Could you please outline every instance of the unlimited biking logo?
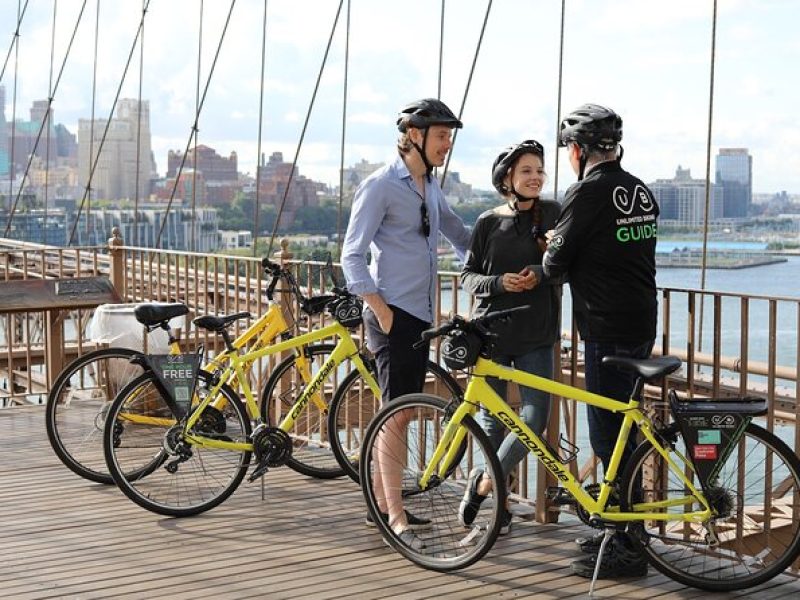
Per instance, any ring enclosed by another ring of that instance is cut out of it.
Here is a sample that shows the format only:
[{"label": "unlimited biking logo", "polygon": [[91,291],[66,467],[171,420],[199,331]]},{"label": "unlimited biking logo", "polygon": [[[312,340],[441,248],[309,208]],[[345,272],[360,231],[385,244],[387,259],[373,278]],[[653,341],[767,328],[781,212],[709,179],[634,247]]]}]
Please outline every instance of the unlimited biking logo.
[{"label": "unlimited biking logo", "polygon": [[[647,239],[655,238],[657,234],[656,216],[654,213],[655,203],[647,190],[644,186],[637,184],[631,196],[627,188],[620,186],[616,187],[612,195],[613,204],[621,215],[616,221],[617,226],[616,239],[622,243],[634,242]],[[637,214],[632,214],[638,206]]]}]

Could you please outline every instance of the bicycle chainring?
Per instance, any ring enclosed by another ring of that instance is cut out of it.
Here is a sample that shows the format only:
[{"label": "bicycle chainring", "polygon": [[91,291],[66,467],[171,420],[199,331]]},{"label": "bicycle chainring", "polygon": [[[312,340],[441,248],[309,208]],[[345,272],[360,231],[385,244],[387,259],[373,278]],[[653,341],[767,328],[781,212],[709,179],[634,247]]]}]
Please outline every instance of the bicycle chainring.
[{"label": "bicycle chainring", "polygon": [[[590,522],[591,515],[587,512],[585,508],[578,503],[575,506],[577,515],[583,523],[590,526],[594,526],[594,524]],[[593,483],[584,486],[585,491],[594,499],[597,500],[600,492],[600,483]],[[619,505],[619,495],[616,490],[612,490],[608,503],[608,506]]]},{"label": "bicycle chainring", "polygon": [[288,433],[276,427],[263,427],[253,435],[253,446],[256,459],[259,465],[266,465],[270,467],[276,467],[284,465],[291,456],[293,447],[292,440]]}]

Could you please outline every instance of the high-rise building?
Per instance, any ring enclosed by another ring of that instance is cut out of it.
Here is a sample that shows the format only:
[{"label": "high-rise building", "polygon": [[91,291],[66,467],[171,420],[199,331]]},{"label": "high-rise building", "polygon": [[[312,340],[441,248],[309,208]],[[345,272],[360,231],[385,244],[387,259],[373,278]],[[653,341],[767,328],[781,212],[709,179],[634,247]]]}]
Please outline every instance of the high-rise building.
[{"label": "high-rise building", "polygon": [[196,169],[195,179],[201,176],[203,183],[196,182],[195,186],[196,190],[194,198],[183,196],[187,201],[194,200],[196,205],[203,205],[207,203],[213,206],[230,205],[233,199],[242,187],[239,181],[237,152],[233,151],[228,158],[220,156],[214,149],[204,145],[199,145],[195,148],[190,148],[186,154],[185,160],[182,152],[169,150],[168,157],[167,181],[174,183],[177,172],[183,162],[181,181],[183,182],[187,173],[192,173]]},{"label": "high-rise building", "polygon": [[[705,218],[706,182],[702,179],[692,179],[690,169],[683,169],[678,165],[675,177],[671,179],[660,179],[648,184],[655,197],[660,209],[659,221],[687,227],[698,227],[703,225]],[[709,221],[719,220],[722,216],[722,189],[712,183],[709,198],[710,204],[708,214]]]},{"label": "high-rise building", "polygon": [[[79,184],[84,190],[94,167],[91,184],[93,198],[110,200],[144,198],[149,194],[151,175],[155,170],[151,147],[149,102],[132,99],[121,99],[118,104],[116,114],[109,124],[104,120],[80,119],[79,124],[78,144]],[[106,139],[102,140],[107,128]]]},{"label": "high-rise building", "polygon": [[716,158],[716,184],[723,189],[723,217],[728,218],[740,218],[747,217],[752,203],[752,159],[746,148],[720,148],[719,153]]},{"label": "high-rise building", "polygon": [[[270,204],[279,209],[285,194],[286,200],[281,216],[280,227],[289,227],[294,222],[295,214],[299,209],[309,207],[316,207],[320,205],[319,195],[325,190],[325,185],[300,175],[296,167],[293,174],[293,163],[284,162],[282,152],[273,152],[265,163],[263,154],[258,168],[259,184],[259,196],[261,204]],[[291,184],[287,193],[287,188],[291,177]]]}]

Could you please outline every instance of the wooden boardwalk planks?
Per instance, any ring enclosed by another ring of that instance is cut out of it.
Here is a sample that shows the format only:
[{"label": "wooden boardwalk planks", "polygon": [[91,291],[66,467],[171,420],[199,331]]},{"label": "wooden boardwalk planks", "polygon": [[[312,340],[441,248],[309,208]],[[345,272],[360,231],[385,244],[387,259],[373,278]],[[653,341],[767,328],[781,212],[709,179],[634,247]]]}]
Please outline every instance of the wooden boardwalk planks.
[{"label": "wooden boardwalk planks", "polygon": [[[120,598],[310,599],[321,598],[586,598],[589,581],[570,575],[569,564],[578,555],[572,540],[585,531],[579,524],[544,525],[515,521],[513,535],[501,539],[485,559],[467,570],[443,575],[417,568],[388,549],[375,531],[363,526],[365,511],[358,488],[348,480],[318,481],[302,477],[283,467],[267,474],[263,501],[259,484],[244,484],[225,504],[203,515],[186,519],[164,518],[140,509],[115,489],[83,481],[61,465],[47,444],[42,407],[27,407],[0,411],[0,597],[24,600],[51,598],[99,599]],[[732,594],[711,594],[677,584],[652,570],[648,578],[598,582],[597,598],[669,599],[756,597],[762,600],[799,597],[800,581],[784,575],[765,586]]]}]

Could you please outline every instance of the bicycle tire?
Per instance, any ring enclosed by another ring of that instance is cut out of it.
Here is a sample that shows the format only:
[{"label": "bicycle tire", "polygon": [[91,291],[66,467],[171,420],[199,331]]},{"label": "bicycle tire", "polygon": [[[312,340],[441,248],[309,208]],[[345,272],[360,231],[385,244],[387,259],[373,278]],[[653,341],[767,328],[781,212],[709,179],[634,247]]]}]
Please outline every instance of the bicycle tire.
[{"label": "bicycle tire", "polygon": [[126,348],[104,348],[89,352],[70,362],[60,373],[47,396],[45,420],[47,434],[50,445],[61,462],[73,472],[90,481],[105,484],[113,484],[113,479],[108,471],[104,457],[102,439],[104,423],[107,411],[117,392],[144,372],[144,368],[130,362],[131,358],[142,353]]},{"label": "bicycle tire", "polygon": [[[344,471],[334,456],[327,430],[327,415],[329,402],[323,411],[314,401],[309,401],[296,421],[292,430],[288,432],[292,438],[293,446],[291,456],[286,460],[286,464],[295,471],[307,476],[322,479],[338,478],[344,475]],[[296,368],[297,354],[293,354],[280,362],[272,372],[262,392],[261,405],[262,420],[269,426],[277,426],[305,388],[307,383]],[[299,348],[310,362],[312,377],[334,350],[335,344],[316,344]],[[322,398],[332,397],[339,378],[339,370],[334,370],[324,382],[321,391]]]},{"label": "bicycle tire", "polygon": [[[192,516],[214,508],[230,496],[240,484],[250,464],[251,451],[234,451],[193,445],[184,441],[181,434],[183,425],[178,423],[155,382],[155,375],[148,371],[121,391],[110,407],[104,433],[104,450],[109,470],[115,482],[127,497],[140,506],[158,514],[177,517]],[[217,435],[221,439],[245,443],[250,441],[250,421],[245,408],[235,392],[224,384],[219,390],[224,401],[218,403],[220,408],[209,405],[194,428],[206,436]],[[200,370],[194,397],[200,399],[208,393],[213,376]]]},{"label": "bicycle tire", "polygon": [[[371,389],[367,386],[357,369],[348,374],[338,387],[331,403],[328,418],[328,431],[333,452],[339,464],[347,475],[356,483],[360,483],[358,459],[363,438],[370,421],[381,405],[380,397],[376,398]],[[460,398],[463,394],[461,387],[452,375],[437,363],[429,360],[428,362],[425,387],[435,396],[447,399]],[[374,361],[368,361],[367,366],[374,375]]]},{"label": "bicycle tire", "polygon": [[[501,526],[501,514],[505,510],[506,488],[499,461],[484,430],[469,416],[462,423],[465,436],[463,441],[469,451],[460,455],[456,467],[448,469],[448,475],[440,481],[434,481],[424,491],[418,487],[418,479],[443,432],[447,404],[443,399],[425,394],[409,394],[394,400],[378,411],[368,428],[362,448],[361,487],[371,516],[387,543],[410,561],[424,568],[441,572],[447,572],[467,567],[479,560],[489,551],[495,542]],[[385,457],[398,448],[397,462],[404,466],[400,483],[405,510],[420,518],[431,520],[430,531],[417,531],[416,535],[426,545],[422,548],[414,548],[404,542],[381,515],[378,496],[384,494],[375,486],[375,477],[386,465]],[[481,467],[495,481],[495,490],[482,504],[470,529],[459,524],[459,505],[464,495],[469,473],[473,467]],[[398,421],[410,419],[404,433],[398,437]],[[391,449],[391,439],[399,440],[399,444]]]},{"label": "bicycle tire", "polygon": [[[686,585],[710,591],[733,591],[761,584],[781,573],[800,556],[800,523],[797,518],[797,508],[800,504],[800,461],[787,445],[775,435],[751,422],[746,428],[739,443],[725,461],[716,480],[720,491],[708,501],[725,515],[717,520],[716,529],[720,542],[717,547],[709,546],[705,538],[706,528],[699,524],[685,525],[678,520],[659,526],[657,522],[630,523],[631,537],[655,568],[667,576]],[[644,442],[633,452],[621,482],[623,493],[623,509],[628,511],[637,493],[635,479],[641,468],[653,469],[654,479],[667,482],[662,486],[644,484],[644,501],[668,498],[671,493],[685,496],[682,483],[674,473],[665,469],[665,461],[648,442]],[[668,451],[680,466],[685,465],[687,475],[699,489],[699,482],[690,465],[676,455],[688,456],[677,426],[672,424],[666,434],[676,441]],[[696,502],[689,510],[700,509]],[[683,506],[673,510],[685,510]]]}]

